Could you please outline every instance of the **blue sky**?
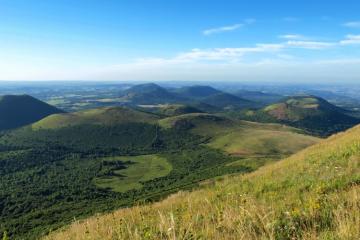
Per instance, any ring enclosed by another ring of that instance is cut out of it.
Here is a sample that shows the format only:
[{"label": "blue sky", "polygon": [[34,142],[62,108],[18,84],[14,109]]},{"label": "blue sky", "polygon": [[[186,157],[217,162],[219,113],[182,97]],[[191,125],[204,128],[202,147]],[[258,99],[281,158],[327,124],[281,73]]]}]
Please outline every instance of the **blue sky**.
[{"label": "blue sky", "polygon": [[237,1],[225,0],[102,0],[0,0],[0,80],[199,80],[281,82],[360,82],[360,2],[355,0],[315,0],[272,1],[268,0]]}]

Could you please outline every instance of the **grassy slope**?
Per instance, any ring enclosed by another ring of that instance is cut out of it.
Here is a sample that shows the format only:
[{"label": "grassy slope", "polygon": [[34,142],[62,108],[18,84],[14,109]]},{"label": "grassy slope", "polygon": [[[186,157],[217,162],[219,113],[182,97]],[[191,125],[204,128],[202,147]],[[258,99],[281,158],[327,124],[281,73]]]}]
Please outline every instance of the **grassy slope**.
[{"label": "grassy slope", "polygon": [[139,155],[141,156],[117,157],[108,157],[103,160],[110,161],[117,161],[126,162],[130,161],[130,164],[126,164],[127,168],[115,171],[116,176],[112,176],[97,178],[95,179],[95,183],[98,187],[103,188],[109,188],[114,191],[119,192],[125,192],[132,189],[138,189],[142,188],[142,182],[148,181],[156,178],[165,176],[169,174],[173,167],[168,163],[166,159],[156,155]]},{"label": "grassy slope", "polygon": [[139,111],[124,107],[103,107],[105,108],[100,108],[71,113],[60,114],[52,115],[32,125],[33,129],[47,129],[58,128],[77,125],[86,124],[103,124],[107,125],[125,123],[134,122],[155,123],[159,118],[155,115]]},{"label": "grassy slope", "polygon": [[188,114],[164,119],[159,122],[164,127],[169,127],[176,126],[176,122],[187,121],[192,123],[191,132],[202,136],[206,136],[210,138],[208,145],[214,148],[224,150],[230,154],[245,157],[259,157],[263,156],[276,158],[294,153],[317,142],[319,139],[311,136],[303,135],[301,131],[297,129],[277,124],[267,124],[230,120],[229,119],[208,114]]},{"label": "grassy slope", "polygon": [[120,210],[108,215],[94,217],[82,222],[76,222],[66,230],[57,232],[46,238],[54,240],[61,239],[355,239],[360,238],[360,125],[346,132],[336,135],[294,155],[289,158],[271,165],[266,166],[253,173],[242,176],[226,177],[223,181],[217,182],[213,185],[208,184],[201,190],[190,192],[180,192],[159,203]]}]

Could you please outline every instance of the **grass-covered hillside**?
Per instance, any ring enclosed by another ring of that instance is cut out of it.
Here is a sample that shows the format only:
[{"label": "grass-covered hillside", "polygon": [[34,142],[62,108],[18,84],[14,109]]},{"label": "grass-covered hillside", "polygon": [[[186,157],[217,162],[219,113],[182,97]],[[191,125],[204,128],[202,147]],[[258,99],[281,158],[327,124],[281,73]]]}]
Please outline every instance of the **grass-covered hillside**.
[{"label": "grass-covered hillside", "polygon": [[320,139],[306,135],[302,131],[298,129],[277,124],[266,124],[235,120],[224,117],[211,114],[198,113],[188,114],[163,119],[159,121],[160,125],[166,128],[171,128],[178,129],[183,131],[187,130],[193,134],[208,138],[207,145],[213,148],[220,149],[232,155],[244,158],[256,158],[277,159],[294,153],[304,148],[317,142]]},{"label": "grass-covered hillside", "polygon": [[56,108],[43,102],[28,95],[6,95],[4,96],[0,96],[0,131],[19,127],[29,124],[33,123],[49,115],[64,112]]},{"label": "grass-covered hillside", "polygon": [[282,161],[264,167],[252,173],[241,176],[229,176],[217,181],[205,181],[202,190],[190,192],[180,192],[158,203],[119,210],[110,214],[97,216],[81,221],[76,221],[69,227],[51,234],[44,239],[50,240],[117,239],[351,239],[356,240],[360,238],[360,125],[343,133],[333,136]]},{"label": "grass-covered hillside", "polygon": [[326,136],[349,128],[359,123],[360,119],[355,118],[349,115],[349,113],[345,110],[335,106],[323,99],[318,97],[304,95],[306,96],[295,96],[286,98],[277,103],[268,106],[258,111],[246,111],[243,117],[249,120],[267,122],[277,122],[290,125],[299,128],[306,130],[311,133]]},{"label": "grass-covered hillside", "polygon": [[316,138],[304,135],[298,130],[274,124],[258,124],[233,120],[216,115],[201,113],[186,114],[172,117],[167,117],[124,107],[111,107],[64,114],[55,114],[31,125],[7,132],[0,135],[0,232],[7,231],[11,239],[35,239],[47,233],[52,229],[56,229],[70,223],[75,218],[82,218],[124,207],[128,207],[139,202],[157,200],[183,189],[196,188],[201,181],[228,174],[250,172],[270,161],[278,160],[283,156],[297,151],[318,141]]},{"label": "grass-covered hillside", "polygon": [[123,107],[105,107],[101,108],[86,110],[70,113],[55,114],[45,118],[33,124],[32,127],[34,129],[50,129],[67,127],[79,125],[89,124],[108,125],[112,125],[135,122],[138,123],[152,123],[156,122],[159,118],[157,115],[149,113],[142,112],[131,108]]}]

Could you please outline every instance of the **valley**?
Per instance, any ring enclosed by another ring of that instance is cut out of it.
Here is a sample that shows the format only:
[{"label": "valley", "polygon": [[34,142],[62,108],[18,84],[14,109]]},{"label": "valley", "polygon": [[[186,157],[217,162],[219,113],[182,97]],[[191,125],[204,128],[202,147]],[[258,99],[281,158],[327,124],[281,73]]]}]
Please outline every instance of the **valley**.
[{"label": "valley", "polygon": [[359,226],[360,174],[359,170],[360,158],[360,144],[359,140],[360,128],[358,126],[345,132],[332,137],[277,163],[268,165],[252,173],[238,176],[227,176],[218,181],[204,184],[202,189],[190,192],[184,191],[175,194],[156,204],[141,205],[107,214],[90,218],[85,221],[75,221],[70,227],[52,234],[44,239],[48,240],[69,239],[145,239],[169,239],[173,238],[182,239],[192,238],[221,239],[358,239],[360,230]]}]

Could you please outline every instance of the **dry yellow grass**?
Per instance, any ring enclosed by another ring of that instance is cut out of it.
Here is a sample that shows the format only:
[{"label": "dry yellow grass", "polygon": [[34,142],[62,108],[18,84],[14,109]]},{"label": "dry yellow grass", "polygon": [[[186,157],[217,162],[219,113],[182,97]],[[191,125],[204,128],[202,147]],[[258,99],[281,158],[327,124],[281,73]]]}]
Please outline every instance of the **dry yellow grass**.
[{"label": "dry yellow grass", "polygon": [[69,227],[55,232],[44,238],[48,240],[71,240],[100,239],[108,240],[123,239],[170,239],[174,240],[187,239],[294,239],[360,239],[360,126],[345,133],[336,135],[289,158],[271,165],[266,166],[253,173],[242,176],[227,177],[222,181],[209,184],[202,189],[192,192],[179,192],[158,203],[119,210],[111,214],[93,217],[83,221],[76,221]]}]

